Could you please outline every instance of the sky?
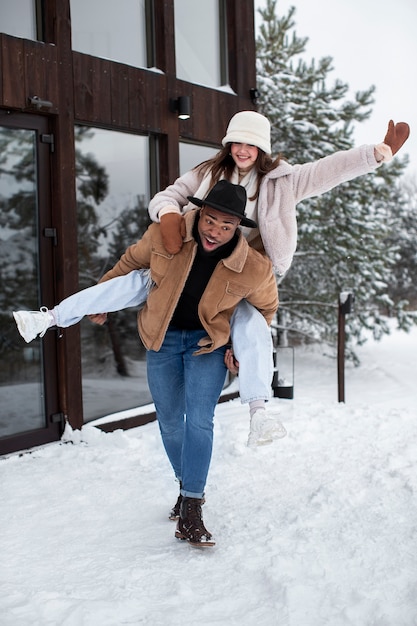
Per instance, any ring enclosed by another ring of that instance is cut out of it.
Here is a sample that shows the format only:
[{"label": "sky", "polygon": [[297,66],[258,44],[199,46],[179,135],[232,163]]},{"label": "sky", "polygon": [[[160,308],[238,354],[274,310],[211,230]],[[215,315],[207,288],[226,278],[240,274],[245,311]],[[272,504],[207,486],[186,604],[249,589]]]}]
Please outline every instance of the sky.
[{"label": "sky", "polygon": [[358,347],[361,367],[345,366],[346,403],[338,403],[336,363],[319,345],[295,349],[294,400],[272,399],[270,403],[289,432],[286,438],[251,450],[246,444],[249,424],[248,411],[237,399],[216,406],[214,451],[203,510],[205,524],[217,541],[215,548],[197,549],[174,538],[175,523],[167,518],[179,492],[165,455],[156,422],[128,431],[105,433],[89,423],[79,432],[67,428],[61,441],[39,447],[26,454],[15,453],[0,459],[0,550],[0,621],[2,626],[262,626],[415,626],[417,622],[417,535],[416,410],[417,326],[408,334],[396,331],[392,320],[392,334]]},{"label": "sky", "polygon": [[[417,3],[413,0],[399,0],[388,2],[377,0],[277,0],[277,15],[286,15],[290,6],[297,8],[294,18],[296,34],[300,37],[307,37],[306,58],[311,60],[329,56],[333,58],[334,71],[329,74],[329,81],[339,79],[348,84],[352,93],[368,89],[372,85],[376,85],[374,110],[369,120],[358,125],[355,134],[356,145],[367,143],[378,143],[383,140],[389,119],[408,122],[411,129],[410,138],[402,149],[402,153],[407,153],[411,161],[406,174],[417,180],[417,73],[414,66],[417,55],[416,25],[417,21]],[[255,8],[265,6],[265,0],[255,0]],[[261,18],[256,11],[256,22]]]}]

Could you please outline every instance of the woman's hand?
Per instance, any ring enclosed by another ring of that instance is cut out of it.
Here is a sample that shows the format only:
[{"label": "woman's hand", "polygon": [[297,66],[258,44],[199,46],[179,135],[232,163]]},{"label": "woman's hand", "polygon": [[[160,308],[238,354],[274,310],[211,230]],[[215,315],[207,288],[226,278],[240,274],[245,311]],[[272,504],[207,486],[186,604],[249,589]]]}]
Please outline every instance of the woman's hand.
[{"label": "woman's hand", "polygon": [[238,375],[239,369],[239,362],[235,359],[232,348],[228,348],[225,353],[224,361],[227,368],[234,376]]},{"label": "woman's hand", "polygon": [[166,213],[160,218],[160,230],[163,244],[166,250],[171,254],[177,254],[181,249],[183,244],[183,240],[186,234],[185,226],[185,222],[182,215],[176,212]]},{"label": "woman's hand", "polygon": [[384,139],[384,143],[390,147],[392,151],[392,155],[394,156],[402,146],[408,138],[410,133],[410,129],[408,124],[404,122],[401,122],[394,124],[393,120],[390,120],[389,122],[387,131]]}]

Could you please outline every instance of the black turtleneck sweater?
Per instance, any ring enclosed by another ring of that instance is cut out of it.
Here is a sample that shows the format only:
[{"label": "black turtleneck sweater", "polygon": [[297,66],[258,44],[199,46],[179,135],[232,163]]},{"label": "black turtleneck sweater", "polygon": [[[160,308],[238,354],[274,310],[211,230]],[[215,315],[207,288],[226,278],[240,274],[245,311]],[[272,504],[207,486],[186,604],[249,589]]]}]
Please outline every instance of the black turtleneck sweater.
[{"label": "black turtleneck sweater", "polygon": [[229,256],[236,246],[238,239],[238,234],[236,233],[230,242],[218,248],[212,252],[206,252],[203,248],[198,232],[198,227],[199,213],[196,217],[193,228],[193,236],[197,243],[197,250],[195,258],[181,295],[171,321],[170,327],[187,330],[195,330],[203,328],[198,315],[198,305],[204,291],[215,268],[220,260]]}]

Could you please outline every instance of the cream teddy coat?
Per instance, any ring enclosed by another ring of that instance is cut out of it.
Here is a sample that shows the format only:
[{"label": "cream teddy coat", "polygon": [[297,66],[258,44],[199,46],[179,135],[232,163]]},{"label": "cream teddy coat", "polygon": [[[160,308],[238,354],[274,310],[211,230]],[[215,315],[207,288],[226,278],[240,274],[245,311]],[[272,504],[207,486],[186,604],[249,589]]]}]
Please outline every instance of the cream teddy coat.
[{"label": "cream teddy coat", "polygon": [[[250,242],[251,247],[266,253],[271,260],[275,271],[281,276],[289,269],[296,249],[297,241],[296,204],[304,199],[322,194],[342,183],[368,173],[377,168],[381,163],[376,161],[373,145],[364,145],[350,150],[337,152],[311,163],[291,165],[285,161],[281,161],[277,168],[264,176],[260,188],[255,215],[251,215],[259,224],[259,236]],[[180,212],[191,208],[187,196],[195,196],[204,178],[204,174],[198,166],[179,178],[171,185],[154,196],[149,205],[149,213],[152,220],[158,223],[160,210],[169,207]]]}]

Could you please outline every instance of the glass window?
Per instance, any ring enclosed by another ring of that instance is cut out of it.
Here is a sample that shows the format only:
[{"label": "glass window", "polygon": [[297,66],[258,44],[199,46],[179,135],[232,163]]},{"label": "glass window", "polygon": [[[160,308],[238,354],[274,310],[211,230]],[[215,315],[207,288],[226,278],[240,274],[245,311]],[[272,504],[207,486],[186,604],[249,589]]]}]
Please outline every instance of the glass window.
[{"label": "glass window", "polygon": [[34,130],[0,128],[1,175],[0,180],[0,273],[1,279],[0,302],[0,437],[45,427],[44,387],[42,357],[42,344],[39,338],[27,345],[20,337],[11,315],[11,311],[21,309],[38,310],[40,306],[38,220],[37,186],[36,175],[36,138]]},{"label": "glass window", "polygon": [[147,67],[146,50],[146,0],[120,0],[116,2],[103,2],[103,0],[70,0],[72,37],[72,48],[77,51],[127,64],[136,67]]},{"label": "glass window", "polygon": [[184,174],[200,163],[214,156],[220,149],[211,147],[188,143],[180,143],[179,149],[180,167],[180,175]]},{"label": "glass window", "polygon": [[176,70],[177,78],[191,82],[212,87],[219,87],[226,82],[222,65],[222,61],[225,44],[223,33],[225,32],[223,20],[220,14],[222,3],[217,0],[204,0],[204,2],[197,2],[193,0],[174,0],[175,18],[175,38]]},{"label": "glass window", "polygon": [[36,17],[35,0],[10,0],[0,2],[0,31],[7,34],[23,38],[36,40]]},{"label": "glass window", "polygon": [[[79,126],[76,130],[76,170],[80,288],[91,286],[109,269],[113,266],[128,246],[142,236],[150,222],[147,210],[149,199],[149,137]],[[129,309],[115,313],[109,314],[107,323],[101,327],[86,319],[81,322],[84,417],[86,421],[112,413],[136,407],[151,402],[151,397],[147,386],[145,352],[139,337],[137,327],[137,309]]]}]

